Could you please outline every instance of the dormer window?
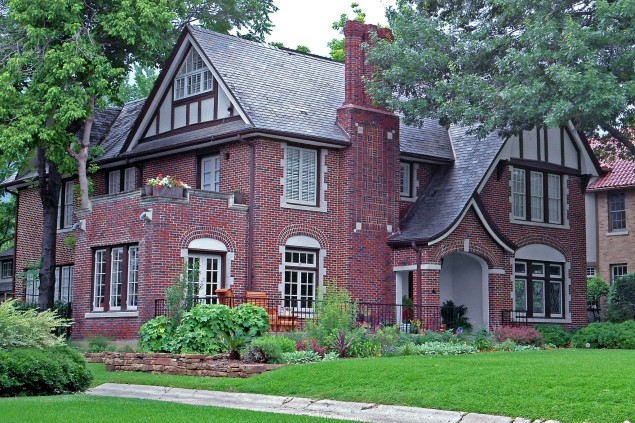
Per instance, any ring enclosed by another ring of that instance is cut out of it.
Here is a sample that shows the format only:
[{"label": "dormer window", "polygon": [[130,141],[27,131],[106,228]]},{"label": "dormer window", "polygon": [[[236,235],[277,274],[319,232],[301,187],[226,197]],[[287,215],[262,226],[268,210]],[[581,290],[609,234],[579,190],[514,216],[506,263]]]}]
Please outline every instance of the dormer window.
[{"label": "dormer window", "polygon": [[174,99],[177,100],[192,96],[213,90],[213,77],[211,73],[204,63],[201,57],[193,47],[189,52],[177,74],[174,81]]}]

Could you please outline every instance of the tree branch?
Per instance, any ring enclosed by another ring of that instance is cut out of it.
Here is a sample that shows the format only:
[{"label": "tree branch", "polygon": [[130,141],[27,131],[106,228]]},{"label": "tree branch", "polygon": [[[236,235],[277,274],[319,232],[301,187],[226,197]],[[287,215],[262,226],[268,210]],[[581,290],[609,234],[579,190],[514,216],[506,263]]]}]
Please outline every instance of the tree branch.
[{"label": "tree branch", "polygon": [[635,146],[631,140],[622,132],[618,129],[611,125],[604,123],[599,126],[607,132],[614,138],[624,146],[634,157],[635,155]]}]

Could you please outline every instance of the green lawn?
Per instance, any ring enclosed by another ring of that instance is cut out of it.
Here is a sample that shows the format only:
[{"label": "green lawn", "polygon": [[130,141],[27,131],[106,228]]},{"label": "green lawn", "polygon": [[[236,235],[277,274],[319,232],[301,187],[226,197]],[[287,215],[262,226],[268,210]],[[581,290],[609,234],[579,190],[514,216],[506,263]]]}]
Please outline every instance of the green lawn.
[{"label": "green lawn", "polygon": [[621,350],[566,350],[513,353],[488,353],[460,356],[428,357],[419,356],[345,360],[305,365],[290,366],[248,379],[237,379],[155,375],[142,373],[105,372],[103,365],[90,365],[95,377],[94,385],[111,382],[158,385],[198,389],[221,390],[393,404],[541,419],[555,419],[565,422],[622,422],[627,419],[635,421],[635,351]]},{"label": "green lawn", "polygon": [[0,419],[1,423],[34,422],[40,423],[55,422],[89,423],[100,422],[137,423],[146,422],[161,423],[186,422],[190,423],[201,422],[228,423],[243,422],[284,423],[315,422],[332,423],[338,420],[247,411],[155,401],[91,396],[87,395],[65,395],[60,396],[17,398],[8,398],[0,399]]}]

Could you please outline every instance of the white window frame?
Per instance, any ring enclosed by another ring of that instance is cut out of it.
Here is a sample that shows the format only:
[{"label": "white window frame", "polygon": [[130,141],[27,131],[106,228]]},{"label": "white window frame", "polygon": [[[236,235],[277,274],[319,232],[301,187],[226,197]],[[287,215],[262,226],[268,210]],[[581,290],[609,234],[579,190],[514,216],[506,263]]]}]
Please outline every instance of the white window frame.
[{"label": "white window frame", "polygon": [[[318,206],[319,176],[319,167],[318,150],[291,146],[286,146],[286,154],[285,191],[284,195],[287,203],[311,206]],[[297,166],[292,163],[297,160]]]},{"label": "white window frame", "polygon": [[[626,223],[626,197],[625,192],[621,191],[619,192],[612,192],[608,193],[607,197],[608,205],[608,218],[609,232],[616,233],[625,232],[627,228]],[[615,223],[619,221],[621,223],[621,227],[616,228]],[[619,201],[621,208],[619,209],[614,209],[618,202]],[[619,220],[616,220],[617,215],[619,215]],[[614,199],[617,197],[619,198],[618,200]]]},{"label": "white window frame", "polygon": [[[512,206],[511,217],[512,222],[524,224],[567,228],[565,212],[566,198],[564,194],[563,181],[567,179],[562,175],[540,170],[527,170],[523,168],[511,167],[512,174],[510,183],[511,189],[510,201]],[[527,196],[529,196],[529,207],[527,207]],[[545,193],[545,177],[547,186]]]},{"label": "white window frame", "polygon": [[40,282],[39,275],[36,270],[27,271],[26,280],[25,302],[32,304],[39,304],[39,290]]},{"label": "white window frame", "polygon": [[121,192],[121,174],[120,170],[116,170],[114,171],[110,171],[108,174],[108,194],[116,194],[120,192]]},{"label": "white window frame", "polygon": [[8,279],[13,277],[13,261],[3,261],[2,264],[1,274],[0,279]]},{"label": "white window frame", "polygon": [[524,220],[526,219],[526,198],[525,175],[525,169],[513,168],[512,171],[512,213],[514,218]]},{"label": "white window frame", "polygon": [[107,251],[106,249],[97,249],[94,254],[94,263],[93,286],[93,311],[104,311],[106,298],[105,297],[106,291],[107,271],[106,267],[107,261],[106,257]]},{"label": "white window frame", "polygon": [[74,181],[67,181],[62,183],[62,189],[60,190],[60,194],[58,208],[58,222],[57,229],[66,229],[71,227],[73,223],[74,199]]},{"label": "white window frame", "polygon": [[625,275],[628,274],[628,267],[626,263],[619,263],[617,264],[612,264],[610,265],[611,275],[611,284],[613,284],[617,278]]},{"label": "white window frame", "polygon": [[207,92],[213,91],[213,76],[211,72],[205,64],[202,58],[194,48],[191,48],[184,60],[174,80],[174,100],[179,100]]},{"label": "white window frame", "polygon": [[124,275],[123,268],[125,251],[123,247],[115,247],[111,249],[110,268],[110,279],[109,306],[109,310],[118,311],[122,309],[121,297],[124,280],[123,281]]},{"label": "white window frame", "polygon": [[128,249],[128,267],[127,290],[127,300],[126,304],[127,310],[137,310],[138,306],[139,292],[138,293],[139,283],[139,246],[130,246]]},{"label": "white window frame", "polygon": [[[309,250],[292,247],[285,247],[283,254],[283,282],[282,286],[283,302],[283,307],[288,307],[297,311],[312,311],[316,300],[319,283],[319,265],[320,255],[319,250]],[[311,293],[307,292],[303,294],[302,289],[303,285],[311,286]],[[307,280],[309,277],[313,280],[309,283],[303,283],[303,279]],[[308,262],[310,257],[313,262]],[[294,275],[296,280],[291,280]]]},{"label": "white window frame", "polygon": [[587,279],[589,279],[597,276],[597,270],[596,266],[587,266],[586,269],[586,275]]},{"label": "white window frame", "polygon": [[137,189],[137,169],[134,167],[124,168],[124,191],[131,191]]},{"label": "white window frame", "polygon": [[[200,161],[200,188],[205,191],[220,192],[221,166],[221,162],[220,155],[213,155],[211,156],[202,157]],[[210,180],[206,184],[206,175],[210,175]],[[209,169],[206,171],[206,164],[209,164]]]},{"label": "white window frame", "polygon": [[409,162],[400,162],[400,197],[411,198],[413,197],[413,164]]},{"label": "white window frame", "polygon": [[73,281],[74,265],[68,265],[66,266],[57,266],[55,270],[55,276],[54,299],[56,302],[71,303],[73,294]]}]

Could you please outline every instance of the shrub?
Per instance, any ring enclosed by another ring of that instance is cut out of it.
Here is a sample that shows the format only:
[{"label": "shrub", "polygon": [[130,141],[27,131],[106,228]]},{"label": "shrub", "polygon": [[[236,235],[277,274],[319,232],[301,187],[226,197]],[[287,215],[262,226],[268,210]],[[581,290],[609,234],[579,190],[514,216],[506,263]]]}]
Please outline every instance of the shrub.
[{"label": "shrub", "polygon": [[616,323],[635,319],[635,273],[631,273],[616,279],[610,288],[607,307],[607,316],[609,321]]},{"label": "shrub", "polygon": [[378,340],[376,336],[371,335],[366,331],[362,331],[359,336],[354,339],[350,349],[349,353],[351,357],[372,357],[381,356],[383,348],[381,343]]},{"label": "shrub", "polygon": [[586,348],[627,349],[635,349],[635,321],[627,321],[619,324],[609,322],[593,323],[581,329],[574,334],[571,340],[571,346],[579,348]]},{"label": "shrub", "polygon": [[93,336],[89,338],[88,347],[88,352],[95,353],[103,352],[108,351],[115,351],[115,346],[110,339],[104,336],[99,335]]},{"label": "shrub", "polygon": [[139,347],[142,351],[149,352],[157,352],[164,353],[175,352],[177,344],[174,339],[174,333],[175,329],[173,320],[165,316],[158,316],[153,319],[148,321],[140,328],[139,335]]},{"label": "shrub", "polygon": [[252,340],[248,348],[248,353],[250,361],[259,362],[279,363],[283,362],[283,354],[288,353],[295,352],[295,342],[287,337],[276,335],[265,335]]},{"label": "shrub", "polygon": [[558,347],[564,347],[569,345],[571,338],[571,333],[563,328],[559,325],[537,325],[535,328],[542,334],[545,344],[549,344],[554,345]]},{"label": "shrub", "polygon": [[322,358],[316,353],[312,351],[295,351],[293,352],[288,352],[282,353],[281,360],[280,362],[286,364],[301,364],[306,363],[317,362],[322,361]]},{"label": "shrub", "polygon": [[264,334],[269,328],[268,315],[265,309],[251,304],[243,304],[235,308],[217,304],[206,304],[193,307],[190,311],[182,312],[180,321],[163,316],[152,319],[141,327],[139,345],[143,351],[156,352],[217,354],[221,352],[228,351],[235,355],[239,347],[250,338]]},{"label": "shrub", "polygon": [[56,312],[49,310],[41,312],[31,308],[23,310],[18,310],[15,306],[15,301],[9,300],[0,304],[0,349],[23,348],[46,348],[58,346],[64,344],[64,337],[56,335],[55,332],[60,328],[64,328],[71,325],[71,321],[60,317]]},{"label": "shrub", "polygon": [[598,277],[594,277],[587,279],[587,302],[589,306],[594,306],[599,307],[599,302],[601,297],[609,293],[609,285],[602,279]]},{"label": "shrub", "polygon": [[352,330],[356,321],[358,308],[356,302],[353,302],[349,293],[346,289],[337,287],[336,282],[332,282],[327,285],[321,302],[317,302],[315,307],[316,317],[312,320],[307,322],[306,329],[309,336],[318,340],[321,345],[328,345],[327,337],[331,336],[335,332],[347,332]]},{"label": "shrub", "polygon": [[465,305],[455,305],[452,300],[448,300],[441,306],[441,313],[443,324],[445,324],[447,328],[454,330],[461,328],[467,331],[471,330],[472,326],[466,316],[467,308]]},{"label": "shrub", "polygon": [[515,350],[517,346],[515,342],[509,338],[507,338],[502,342],[498,343],[493,346],[494,351],[515,351]]},{"label": "shrub", "polygon": [[481,351],[489,351],[493,348],[492,335],[487,332],[487,331],[483,329],[477,332],[474,337],[473,342],[474,347]]},{"label": "shrub", "polygon": [[36,349],[28,349],[18,348],[0,352],[0,396],[48,395],[55,394],[62,394],[82,391],[88,388],[93,376],[86,367],[84,359],[79,353],[66,346],[59,346],[54,348]]},{"label": "shrub", "polygon": [[410,355],[449,355],[472,354],[477,352],[477,350],[474,346],[463,343],[432,342],[431,342],[429,342],[419,345],[404,346],[399,349],[403,356],[405,351]]},{"label": "shrub", "polygon": [[539,346],[544,344],[543,338],[540,332],[531,327],[502,326],[494,330],[494,334],[499,342],[504,342],[507,338],[519,345],[530,345]]},{"label": "shrub", "polygon": [[305,340],[299,339],[296,343],[296,351],[312,351],[316,353],[322,357],[324,357],[327,352],[327,348],[321,346],[317,340],[313,338],[310,338]]}]

